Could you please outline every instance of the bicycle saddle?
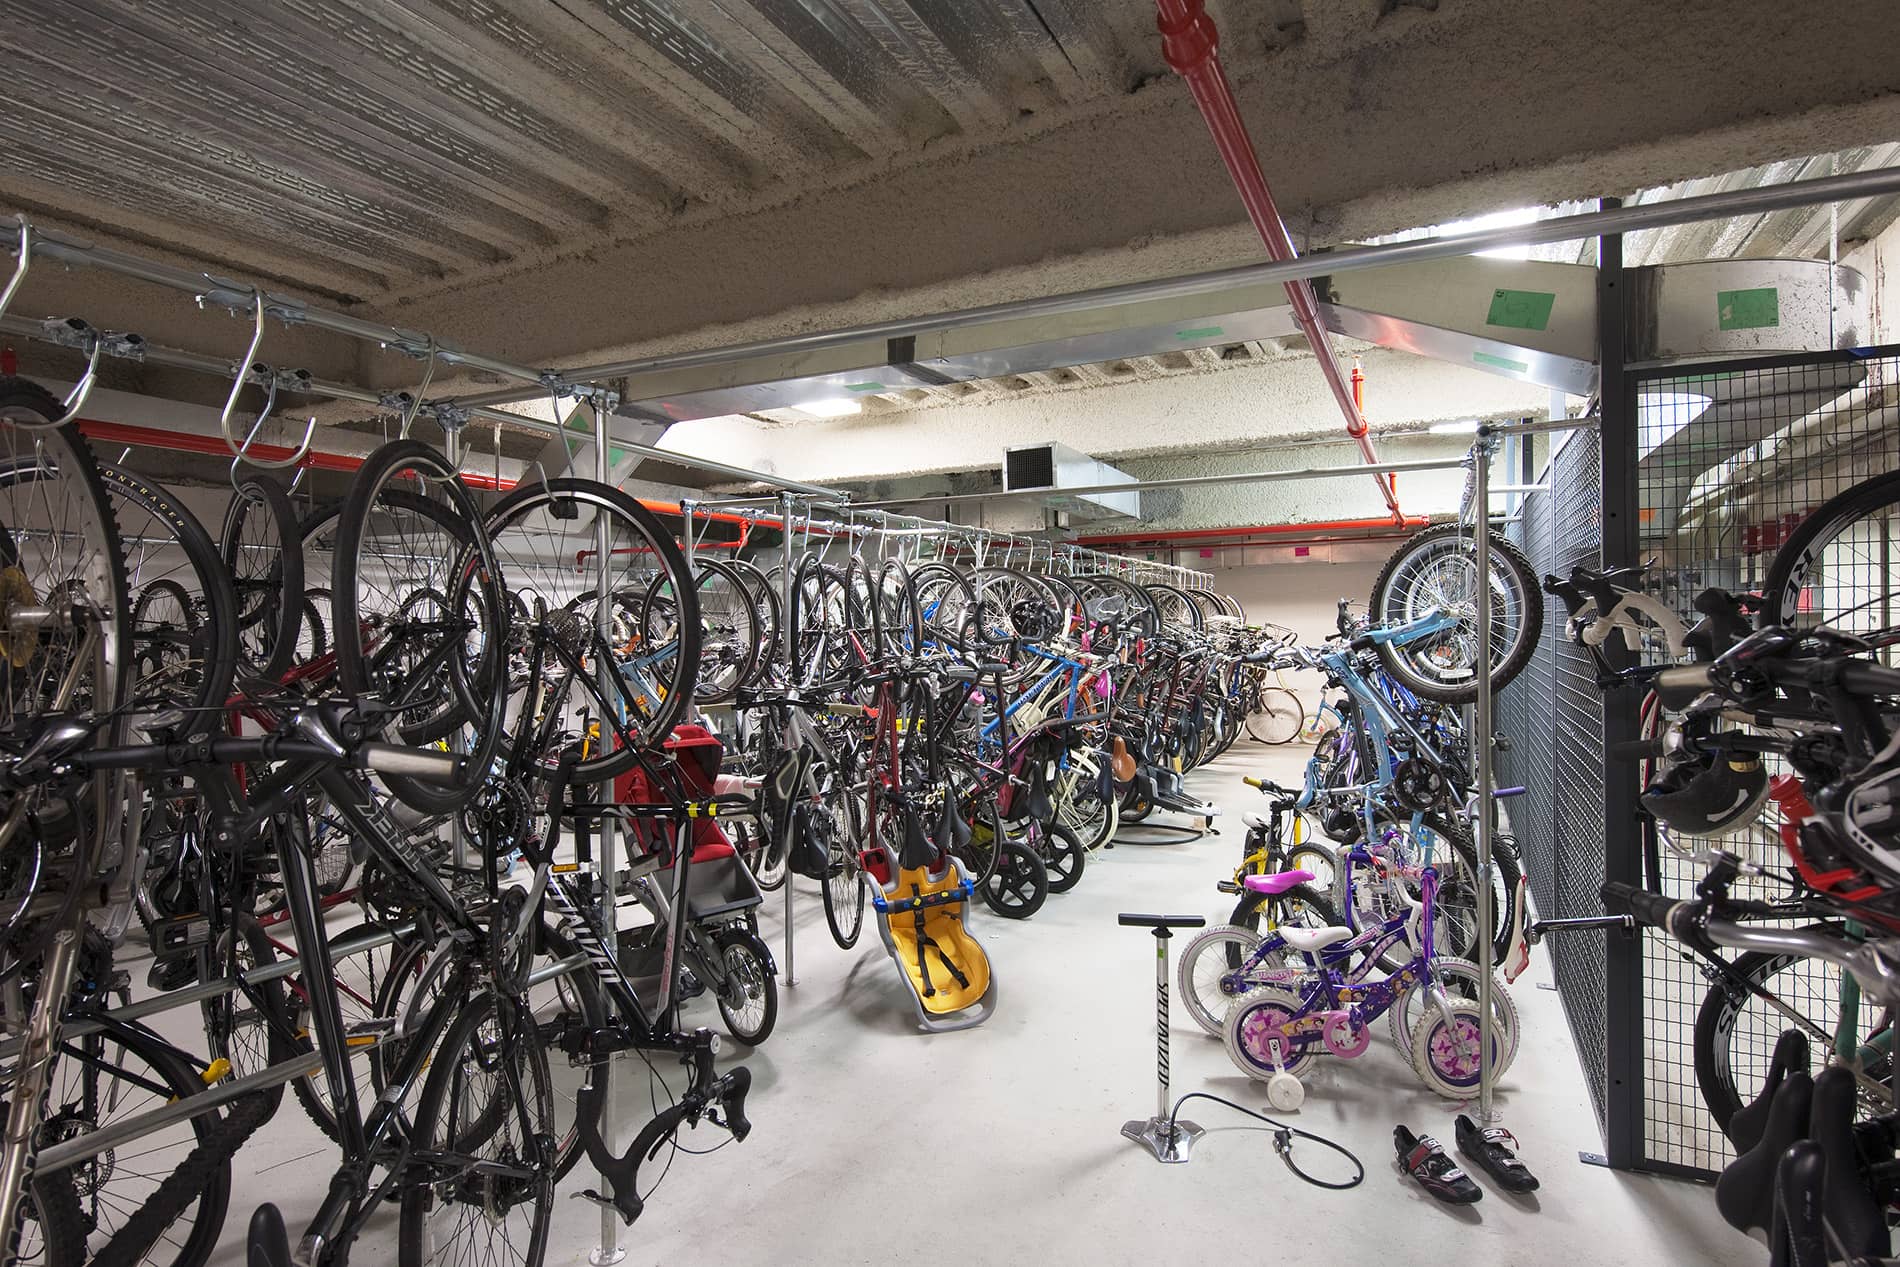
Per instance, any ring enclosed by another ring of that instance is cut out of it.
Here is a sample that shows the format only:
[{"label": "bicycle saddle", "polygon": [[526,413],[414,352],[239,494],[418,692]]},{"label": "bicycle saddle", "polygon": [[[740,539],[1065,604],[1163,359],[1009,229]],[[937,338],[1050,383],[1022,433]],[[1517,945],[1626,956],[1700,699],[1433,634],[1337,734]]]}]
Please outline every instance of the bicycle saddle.
[{"label": "bicycle saddle", "polygon": [[1352,929],[1344,926],[1328,926],[1317,928],[1301,928],[1282,926],[1276,931],[1292,948],[1303,953],[1317,952],[1348,939],[1354,935]]},{"label": "bicycle saddle", "polygon": [[1299,885],[1316,879],[1315,875],[1301,868],[1267,875],[1249,875],[1243,878],[1243,887],[1252,892],[1273,895],[1281,894]]},{"label": "bicycle saddle", "polygon": [[1776,1172],[1780,1159],[1790,1146],[1808,1135],[1814,1084],[1805,1070],[1791,1072],[1775,1094],[1761,1138],[1726,1167],[1716,1183],[1716,1205],[1725,1222],[1741,1231],[1769,1231]]},{"label": "bicycle saddle", "polygon": [[1747,1152],[1758,1142],[1765,1128],[1768,1114],[1776,1093],[1789,1073],[1795,1071],[1808,1072],[1810,1061],[1810,1046],[1806,1034],[1799,1029],[1789,1028],[1780,1035],[1773,1052],[1768,1073],[1762,1088],[1752,1101],[1736,1110],[1726,1126],[1726,1133],[1738,1155]]},{"label": "bicycle saddle", "polygon": [[1808,1133],[1824,1155],[1827,1181],[1823,1190],[1823,1214],[1828,1227],[1847,1256],[1887,1257],[1891,1252],[1891,1237],[1880,1206],[1874,1201],[1863,1178],[1854,1139],[1854,1123],[1858,1109],[1858,1090],[1855,1075],[1847,1068],[1832,1065],[1814,1078]]}]

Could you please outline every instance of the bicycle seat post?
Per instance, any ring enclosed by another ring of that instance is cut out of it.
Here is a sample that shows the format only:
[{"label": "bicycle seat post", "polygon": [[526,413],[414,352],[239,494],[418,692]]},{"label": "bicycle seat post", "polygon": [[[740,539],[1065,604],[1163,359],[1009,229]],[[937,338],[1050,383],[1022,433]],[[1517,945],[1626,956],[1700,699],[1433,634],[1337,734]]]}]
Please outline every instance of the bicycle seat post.
[{"label": "bicycle seat post", "polygon": [[1123,913],[1118,916],[1119,925],[1150,928],[1156,942],[1157,1113],[1151,1120],[1131,1120],[1122,1126],[1121,1135],[1145,1146],[1160,1163],[1187,1163],[1192,1144],[1205,1132],[1192,1121],[1170,1119],[1169,1086],[1169,944],[1174,928],[1201,928],[1207,923],[1203,916]]}]

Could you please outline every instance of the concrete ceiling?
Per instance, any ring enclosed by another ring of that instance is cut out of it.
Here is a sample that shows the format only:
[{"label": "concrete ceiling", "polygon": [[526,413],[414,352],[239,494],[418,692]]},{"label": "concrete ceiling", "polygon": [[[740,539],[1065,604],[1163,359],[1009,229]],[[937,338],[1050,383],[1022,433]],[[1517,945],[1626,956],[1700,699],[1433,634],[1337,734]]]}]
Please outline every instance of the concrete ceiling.
[{"label": "concrete ceiling", "polygon": [[[1259,257],[1184,87],[1162,65],[1149,0],[72,0],[0,0],[0,204],[90,237],[253,279],[528,364],[572,364],[1196,271]],[[1751,0],[1526,5],[1516,0],[1230,0],[1212,4],[1230,74],[1297,240],[1308,247],[1496,209],[1645,188],[1900,136],[1900,97],[1889,67],[1900,7],[1874,0],[1817,5]],[[30,279],[15,312],[71,314],[205,352],[242,348],[236,324],[199,316],[187,301],[99,276],[42,271]],[[302,331],[273,335],[272,360],[379,387],[412,383],[421,370],[408,359]],[[177,396],[196,391],[150,368],[125,385]]]}]

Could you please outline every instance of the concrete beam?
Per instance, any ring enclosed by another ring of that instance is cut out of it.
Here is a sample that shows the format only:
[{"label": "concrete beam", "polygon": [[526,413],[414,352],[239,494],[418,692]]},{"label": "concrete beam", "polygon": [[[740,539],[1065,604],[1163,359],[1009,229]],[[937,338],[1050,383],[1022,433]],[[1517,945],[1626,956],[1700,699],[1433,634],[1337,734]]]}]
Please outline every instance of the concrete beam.
[{"label": "concrete beam", "polygon": [[[1418,7],[1306,5],[1315,33],[1236,73],[1240,105],[1265,144],[1262,158],[1300,241],[1308,246],[1506,206],[1629,190],[1900,134],[1900,105],[1884,52],[1900,34],[1900,7],[1872,2],[1793,7],[1776,0],[1702,0],[1667,6],[1631,0],[1593,5],[1525,5],[1514,0],[1467,0],[1428,12]],[[1258,255],[1183,87],[1163,79],[1132,93],[1022,119],[1003,133],[952,139],[868,169],[848,165],[799,189],[762,194],[754,206],[688,207],[661,229],[580,253],[523,259],[517,267],[458,275],[452,287],[425,284],[373,305],[378,315],[530,363],[648,353],[1205,269]],[[1772,56],[1775,74],[1736,74]],[[1343,24],[1336,38],[1320,38],[1328,20]]]}]

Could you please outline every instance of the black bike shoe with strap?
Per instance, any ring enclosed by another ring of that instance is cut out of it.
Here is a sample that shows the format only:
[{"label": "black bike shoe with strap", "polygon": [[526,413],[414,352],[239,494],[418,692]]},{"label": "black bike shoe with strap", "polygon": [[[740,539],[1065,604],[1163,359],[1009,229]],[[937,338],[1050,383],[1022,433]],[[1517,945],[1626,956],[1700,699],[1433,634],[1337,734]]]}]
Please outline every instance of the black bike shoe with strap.
[{"label": "black bike shoe with strap", "polygon": [[1512,1133],[1500,1126],[1481,1130],[1473,1120],[1464,1114],[1458,1114],[1455,1124],[1455,1135],[1458,1151],[1475,1162],[1505,1191],[1516,1194],[1525,1194],[1539,1189],[1539,1181],[1515,1154],[1518,1142]]},{"label": "black bike shoe with strap", "polygon": [[1471,1204],[1481,1199],[1482,1191],[1463,1170],[1458,1167],[1435,1140],[1428,1136],[1416,1136],[1403,1124],[1394,1127],[1394,1141],[1400,1165],[1429,1193],[1447,1204]]}]

